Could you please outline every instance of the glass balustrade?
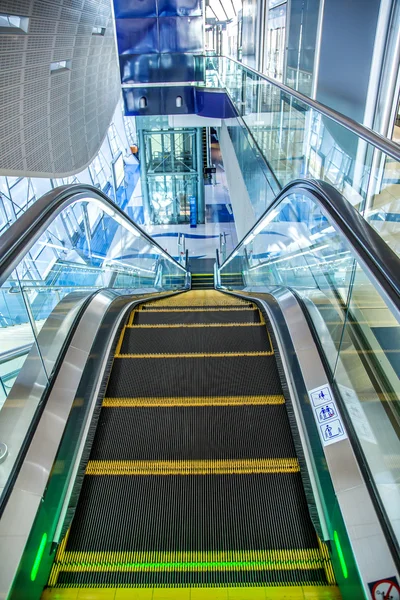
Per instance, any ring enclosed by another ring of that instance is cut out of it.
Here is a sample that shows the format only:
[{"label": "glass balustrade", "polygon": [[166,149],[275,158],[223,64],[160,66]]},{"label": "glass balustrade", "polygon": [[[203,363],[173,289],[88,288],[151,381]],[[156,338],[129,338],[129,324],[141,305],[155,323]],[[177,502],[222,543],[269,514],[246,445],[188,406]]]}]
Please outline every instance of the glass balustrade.
[{"label": "glass balustrade", "polygon": [[[273,84],[263,76],[226,57],[210,56],[206,58],[209,85],[218,79],[219,87],[225,87],[237,111],[239,119],[230,119],[227,126],[238,157],[249,165],[251,170],[257,170],[255,157],[261,153],[270,171],[270,177],[261,190],[259,175],[256,189],[248,168],[241,169],[253,207],[255,222],[268,207],[276,193],[274,180],[282,187],[295,179],[310,178],[326,181],[335,187],[365,218],[399,256],[400,250],[400,239],[398,233],[398,224],[400,220],[400,163],[361,138],[357,134]],[[253,145],[253,152],[249,153],[248,145]]]},{"label": "glass balustrade", "polygon": [[332,381],[337,384],[348,418],[351,422],[368,466],[377,492],[395,535],[400,544],[400,335],[399,314],[390,308],[374,285],[343,235],[334,228],[311,193],[287,193],[259,222],[221,266],[218,272],[220,284],[223,289],[240,290],[263,293],[281,286],[288,287],[300,298],[314,328],[332,375]]},{"label": "glass balustrade", "polygon": [[9,454],[6,461],[0,465],[0,488],[4,488],[31,423],[49,385],[55,365],[54,357],[61,352],[67,333],[80,306],[95,292],[102,289],[110,289],[139,295],[184,289],[186,284],[186,270],[130,221],[110,206],[93,199],[76,201],[60,212],[30,249],[0,288],[0,441],[7,444]]}]

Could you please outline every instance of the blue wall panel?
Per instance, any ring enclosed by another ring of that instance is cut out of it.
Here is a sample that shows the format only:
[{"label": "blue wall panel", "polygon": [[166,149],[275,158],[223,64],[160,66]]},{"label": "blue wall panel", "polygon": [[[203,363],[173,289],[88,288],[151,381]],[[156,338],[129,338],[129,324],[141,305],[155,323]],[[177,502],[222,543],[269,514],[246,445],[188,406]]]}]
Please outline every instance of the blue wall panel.
[{"label": "blue wall panel", "polygon": [[118,51],[120,55],[126,53],[131,54],[154,53],[158,52],[158,35],[157,18],[130,19],[125,18],[123,19],[116,19],[116,24]]},{"label": "blue wall panel", "polygon": [[122,83],[156,83],[188,81],[204,81],[205,73],[205,61],[204,57],[191,54],[175,54],[146,54],[138,55],[126,54],[120,55],[120,71]]},{"label": "blue wall panel", "polygon": [[157,5],[156,0],[114,0],[114,10],[116,18],[132,18],[155,17],[157,16]]},{"label": "blue wall panel", "polygon": [[158,0],[158,12],[159,16],[202,16],[202,5],[201,0]]},{"label": "blue wall panel", "polygon": [[[227,95],[222,92],[216,93],[192,86],[150,87],[144,87],[137,88],[124,88],[123,93],[125,108],[125,115],[132,116],[165,115],[184,114],[197,114],[204,117],[221,118],[231,118],[237,115],[235,110]],[[146,98],[147,106],[140,109],[140,98]],[[176,100],[179,95],[182,99],[182,107],[176,107]]]},{"label": "blue wall panel", "polygon": [[[120,65],[121,79],[123,83],[136,82],[142,83],[199,81],[203,72],[201,64],[191,55],[195,54],[200,55],[204,49],[204,20],[202,14],[202,0],[114,0],[118,49],[120,57]],[[159,54],[159,60],[151,59],[151,54]],[[129,59],[123,56],[129,54]]]},{"label": "blue wall panel", "polygon": [[181,52],[201,52],[203,48],[202,32],[203,28],[203,17],[160,17],[159,22],[160,48],[160,52],[168,53]]},{"label": "blue wall panel", "polygon": [[206,117],[219,118],[230,118],[236,116],[236,112],[226,93],[220,92],[207,91],[206,89],[196,89],[195,97],[196,101],[195,108],[195,114]]}]

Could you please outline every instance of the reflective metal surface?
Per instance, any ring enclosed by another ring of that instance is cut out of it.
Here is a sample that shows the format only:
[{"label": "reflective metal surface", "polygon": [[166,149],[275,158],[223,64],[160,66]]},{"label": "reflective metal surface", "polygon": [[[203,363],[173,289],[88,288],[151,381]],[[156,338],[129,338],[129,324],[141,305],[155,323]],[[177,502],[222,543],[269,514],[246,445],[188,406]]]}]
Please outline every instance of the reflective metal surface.
[{"label": "reflective metal surface", "polygon": [[[97,293],[91,300],[66,352],[41,417],[34,434],[24,461],[15,482],[0,520],[0,546],[7,549],[6,555],[0,562],[0,599],[6,600],[19,564],[40,502],[43,496],[48,480],[81,378],[87,360],[95,338],[101,327],[105,313],[122,295],[114,291],[105,291]],[[126,309],[138,300],[138,296],[127,296]],[[114,331],[126,311],[115,320]],[[150,296],[144,294],[140,298],[141,302]],[[158,298],[165,294],[156,294]]]},{"label": "reflective metal surface", "polygon": [[[323,450],[341,513],[343,517],[367,598],[371,594],[367,583],[399,574],[369,492],[350,441],[347,439],[324,447]],[[253,293],[243,291],[240,295],[252,300],[257,299],[265,309],[279,338],[279,328],[273,311],[271,311],[269,298],[273,298],[278,304],[290,335],[306,388],[311,390],[327,383],[329,379],[303,312],[296,298],[289,290],[281,288],[270,288],[264,293]],[[299,431],[304,433],[304,424],[299,420]],[[281,352],[281,357],[284,364],[286,359],[285,352]],[[290,369],[287,364],[285,370],[290,379]],[[305,436],[313,435],[309,428]],[[325,515],[328,522],[333,515]]]}]

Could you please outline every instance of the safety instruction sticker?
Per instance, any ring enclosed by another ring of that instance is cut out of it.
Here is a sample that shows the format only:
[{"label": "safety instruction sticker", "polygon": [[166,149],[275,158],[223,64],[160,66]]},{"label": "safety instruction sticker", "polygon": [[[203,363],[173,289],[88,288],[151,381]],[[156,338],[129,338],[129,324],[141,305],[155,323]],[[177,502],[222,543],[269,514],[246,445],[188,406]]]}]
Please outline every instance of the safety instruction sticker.
[{"label": "safety instruction sticker", "polygon": [[400,588],[396,577],[388,577],[388,578],[369,583],[371,594],[373,600],[400,600]]},{"label": "safety instruction sticker", "polygon": [[323,445],[326,446],[336,442],[348,438],[333,395],[330,386],[327,384],[309,391],[310,401],[313,408],[314,417],[316,421]]}]

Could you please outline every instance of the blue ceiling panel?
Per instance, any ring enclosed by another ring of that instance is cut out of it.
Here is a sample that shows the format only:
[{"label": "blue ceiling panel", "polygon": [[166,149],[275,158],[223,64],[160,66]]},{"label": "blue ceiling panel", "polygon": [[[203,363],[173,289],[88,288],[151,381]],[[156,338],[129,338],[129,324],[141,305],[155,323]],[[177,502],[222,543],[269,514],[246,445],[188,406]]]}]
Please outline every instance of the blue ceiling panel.
[{"label": "blue ceiling panel", "polygon": [[177,52],[181,53],[190,52],[199,53],[203,51],[203,17],[159,17],[160,52],[165,52],[170,53]]},{"label": "blue ceiling panel", "polygon": [[158,15],[162,17],[165,16],[182,16],[186,17],[191,16],[202,16],[202,4],[201,0],[158,0]]},{"label": "blue ceiling panel", "polygon": [[156,0],[114,0],[114,10],[116,18],[132,18],[155,17],[157,16],[157,5]]},{"label": "blue ceiling panel", "polygon": [[116,20],[117,41],[119,54],[131,54],[156,53],[159,51],[158,44],[158,37],[157,18],[125,18]]}]

